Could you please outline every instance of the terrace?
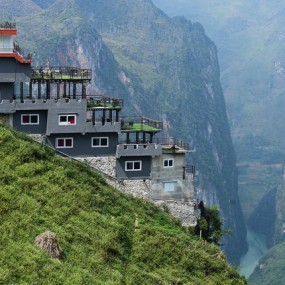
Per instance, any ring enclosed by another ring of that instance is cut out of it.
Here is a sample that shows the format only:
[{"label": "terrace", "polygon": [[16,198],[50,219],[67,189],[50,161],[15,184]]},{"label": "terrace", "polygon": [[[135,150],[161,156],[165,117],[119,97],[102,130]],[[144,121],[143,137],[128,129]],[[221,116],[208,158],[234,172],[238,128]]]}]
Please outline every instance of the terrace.
[{"label": "terrace", "polygon": [[123,99],[105,96],[103,95],[96,95],[92,96],[87,96],[87,107],[89,110],[98,109],[122,109],[123,105]]},{"label": "terrace", "polygon": [[0,23],[0,29],[3,30],[15,30],[16,28],[16,23],[7,21],[3,21],[5,22]]},{"label": "terrace", "polygon": [[172,153],[176,153],[189,151],[189,144],[177,139],[171,138],[156,138],[152,141],[154,142],[161,145],[164,153],[168,153],[166,152]]},{"label": "terrace", "polygon": [[55,81],[60,80],[58,81],[64,80],[77,81],[75,80],[82,81],[91,81],[92,75],[92,70],[90,69],[84,69],[72,67],[33,67],[32,70],[32,80],[36,81],[41,80],[53,80]]},{"label": "terrace", "polygon": [[163,130],[163,125],[161,121],[158,121],[150,119],[145,117],[137,116],[133,116],[131,117],[122,117],[121,122],[121,128],[122,132],[149,132],[154,133],[159,132]]}]

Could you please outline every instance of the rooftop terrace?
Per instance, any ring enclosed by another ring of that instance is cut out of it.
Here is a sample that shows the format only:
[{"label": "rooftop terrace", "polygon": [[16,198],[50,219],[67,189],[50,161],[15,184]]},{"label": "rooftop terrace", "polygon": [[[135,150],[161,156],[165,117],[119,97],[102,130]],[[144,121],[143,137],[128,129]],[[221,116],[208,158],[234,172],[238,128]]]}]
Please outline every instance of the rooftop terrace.
[{"label": "rooftop terrace", "polygon": [[89,110],[96,109],[121,109],[123,106],[123,99],[112,97],[107,96],[103,95],[93,95],[91,96],[87,96],[87,106]]},{"label": "rooftop terrace", "polygon": [[67,80],[74,81],[78,80],[89,81],[92,79],[92,70],[90,69],[84,69],[73,67],[33,67],[32,70],[32,80],[55,80],[53,81],[60,80]]},{"label": "rooftop terrace", "polygon": [[140,131],[147,132],[159,132],[163,130],[163,125],[161,121],[152,120],[152,119],[144,117],[138,116],[133,116],[129,117],[122,117],[121,122],[121,130],[124,132],[142,132]]}]

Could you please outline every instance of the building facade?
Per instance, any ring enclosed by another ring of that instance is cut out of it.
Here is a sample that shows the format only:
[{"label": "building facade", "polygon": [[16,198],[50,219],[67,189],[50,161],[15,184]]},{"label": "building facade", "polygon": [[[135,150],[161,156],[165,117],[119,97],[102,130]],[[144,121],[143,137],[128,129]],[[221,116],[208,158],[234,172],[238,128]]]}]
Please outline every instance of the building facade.
[{"label": "building facade", "polygon": [[[38,138],[60,153],[89,162],[91,165],[121,182],[118,188],[126,192],[129,186],[130,193],[152,200],[157,203],[166,203],[174,214],[181,217],[185,224],[193,224],[193,219],[191,218],[194,198],[194,182],[195,168],[185,166],[185,158],[189,149],[188,145],[180,141],[172,139],[157,139],[157,134],[163,130],[162,122],[139,116],[125,117],[121,116],[121,111],[124,103],[122,99],[107,96],[87,94],[86,87],[91,81],[92,70],[73,67],[32,67],[32,55],[25,56],[15,40],[17,32],[15,23],[6,22],[0,24],[0,115],[8,124],[18,131],[26,133]],[[189,216],[187,221],[183,216]],[[142,188],[143,195],[139,194]],[[176,205],[172,211],[172,205]]]}]

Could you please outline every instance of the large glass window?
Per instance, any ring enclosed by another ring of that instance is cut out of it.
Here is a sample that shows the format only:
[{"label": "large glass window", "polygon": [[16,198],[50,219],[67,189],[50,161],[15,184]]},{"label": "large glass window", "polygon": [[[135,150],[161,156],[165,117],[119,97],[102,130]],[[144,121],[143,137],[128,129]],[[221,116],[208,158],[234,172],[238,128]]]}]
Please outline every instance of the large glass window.
[{"label": "large glass window", "polygon": [[92,137],[91,144],[92,142],[92,147],[108,147],[109,145],[109,138],[107,137]]},{"label": "large glass window", "polygon": [[142,167],[142,161],[126,161],[125,164],[125,171],[141,171]]},{"label": "large glass window", "polygon": [[57,138],[56,141],[56,148],[73,148],[73,138]]},{"label": "large glass window", "polygon": [[71,115],[59,115],[59,125],[76,125],[76,115],[72,114],[74,115],[69,114]]},{"label": "large glass window", "polygon": [[21,124],[24,125],[38,125],[39,123],[39,115],[37,114],[22,114],[21,117]]}]

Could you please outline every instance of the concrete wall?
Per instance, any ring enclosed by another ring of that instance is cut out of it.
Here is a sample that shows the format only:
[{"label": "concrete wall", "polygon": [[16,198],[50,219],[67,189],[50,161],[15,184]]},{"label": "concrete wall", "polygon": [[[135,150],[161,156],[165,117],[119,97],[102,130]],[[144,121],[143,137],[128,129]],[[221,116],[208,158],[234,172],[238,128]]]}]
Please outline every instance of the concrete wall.
[{"label": "concrete wall", "polygon": [[[47,137],[48,142],[52,147],[56,148],[56,142],[56,138],[73,138],[73,148],[57,148],[60,151],[71,156],[77,157],[80,156],[84,157],[97,156],[109,156],[107,155],[115,156],[116,151],[116,147],[118,140],[118,135],[115,133],[98,133],[94,134],[53,134]],[[91,147],[91,137],[109,137],[109,147]]]},{"label": "concrete wall", "polygon": [[[18,111],[13,114],[13,127],[16,131],[23,132],[30,134],[44,134],[46,133],[47,119],[47,111],[43,110],[35,110],[31,111]],[[39,116],[39,124],[33,125],[22,125],[21,122],[21,116],[24,114],[38,114]]]},{"label": "concrete wall", "polygon": [[24,64],[20,63],[14,58],[0,58],[0,83],[3,82],[13,82],[17,81],[22,82],[29,82],[31,77],[31,65],[29,64]]},{"label": "concrete wall", "polygon": [[[117,174],[116,172],[116,177],[120,179],[146,179],[150,177],[151,165],[151,157],[147,156],[143,156],[139,157],[133,156],[135,157],[122,157],[118,159],[117,158],[116,166]],[[125,171],[125,162],[128,161],[141,161],[142,163],[142,167],[140,171]]]},{"label": "concrete wall", "polygon": [[[0,101],[5,100],[9,100],[9,101],[13,100],[14,88],[14,87],[13,83],[0,83]],[[1,77],[1,73],[0,75]]]},{"label": "concrete wall", "polygon": [[148,143],[150,144],[121,144],[117,146],[117,150],[116,154],[117,158],[120,158],[122,156],[157,156],[161,155],[162,151],[161,145],[156,144],[152,143]]},{"label": "concrete wall", "polygon": [[[184,173],[183,168],[185,165],[185,154],[181,153],[177,154],[173,153],[171,154],[163,154],[160,156],[152,159],[151,181],[150,190],[150,195],[151,199],[156,200],[169,200],[174,199],[182,201],[186,199],[186,200],[193,199],[194,195],[194,178],[192,174],[188,174]],[[164,159],[173,159],[173,167],[164,167]]]}]

